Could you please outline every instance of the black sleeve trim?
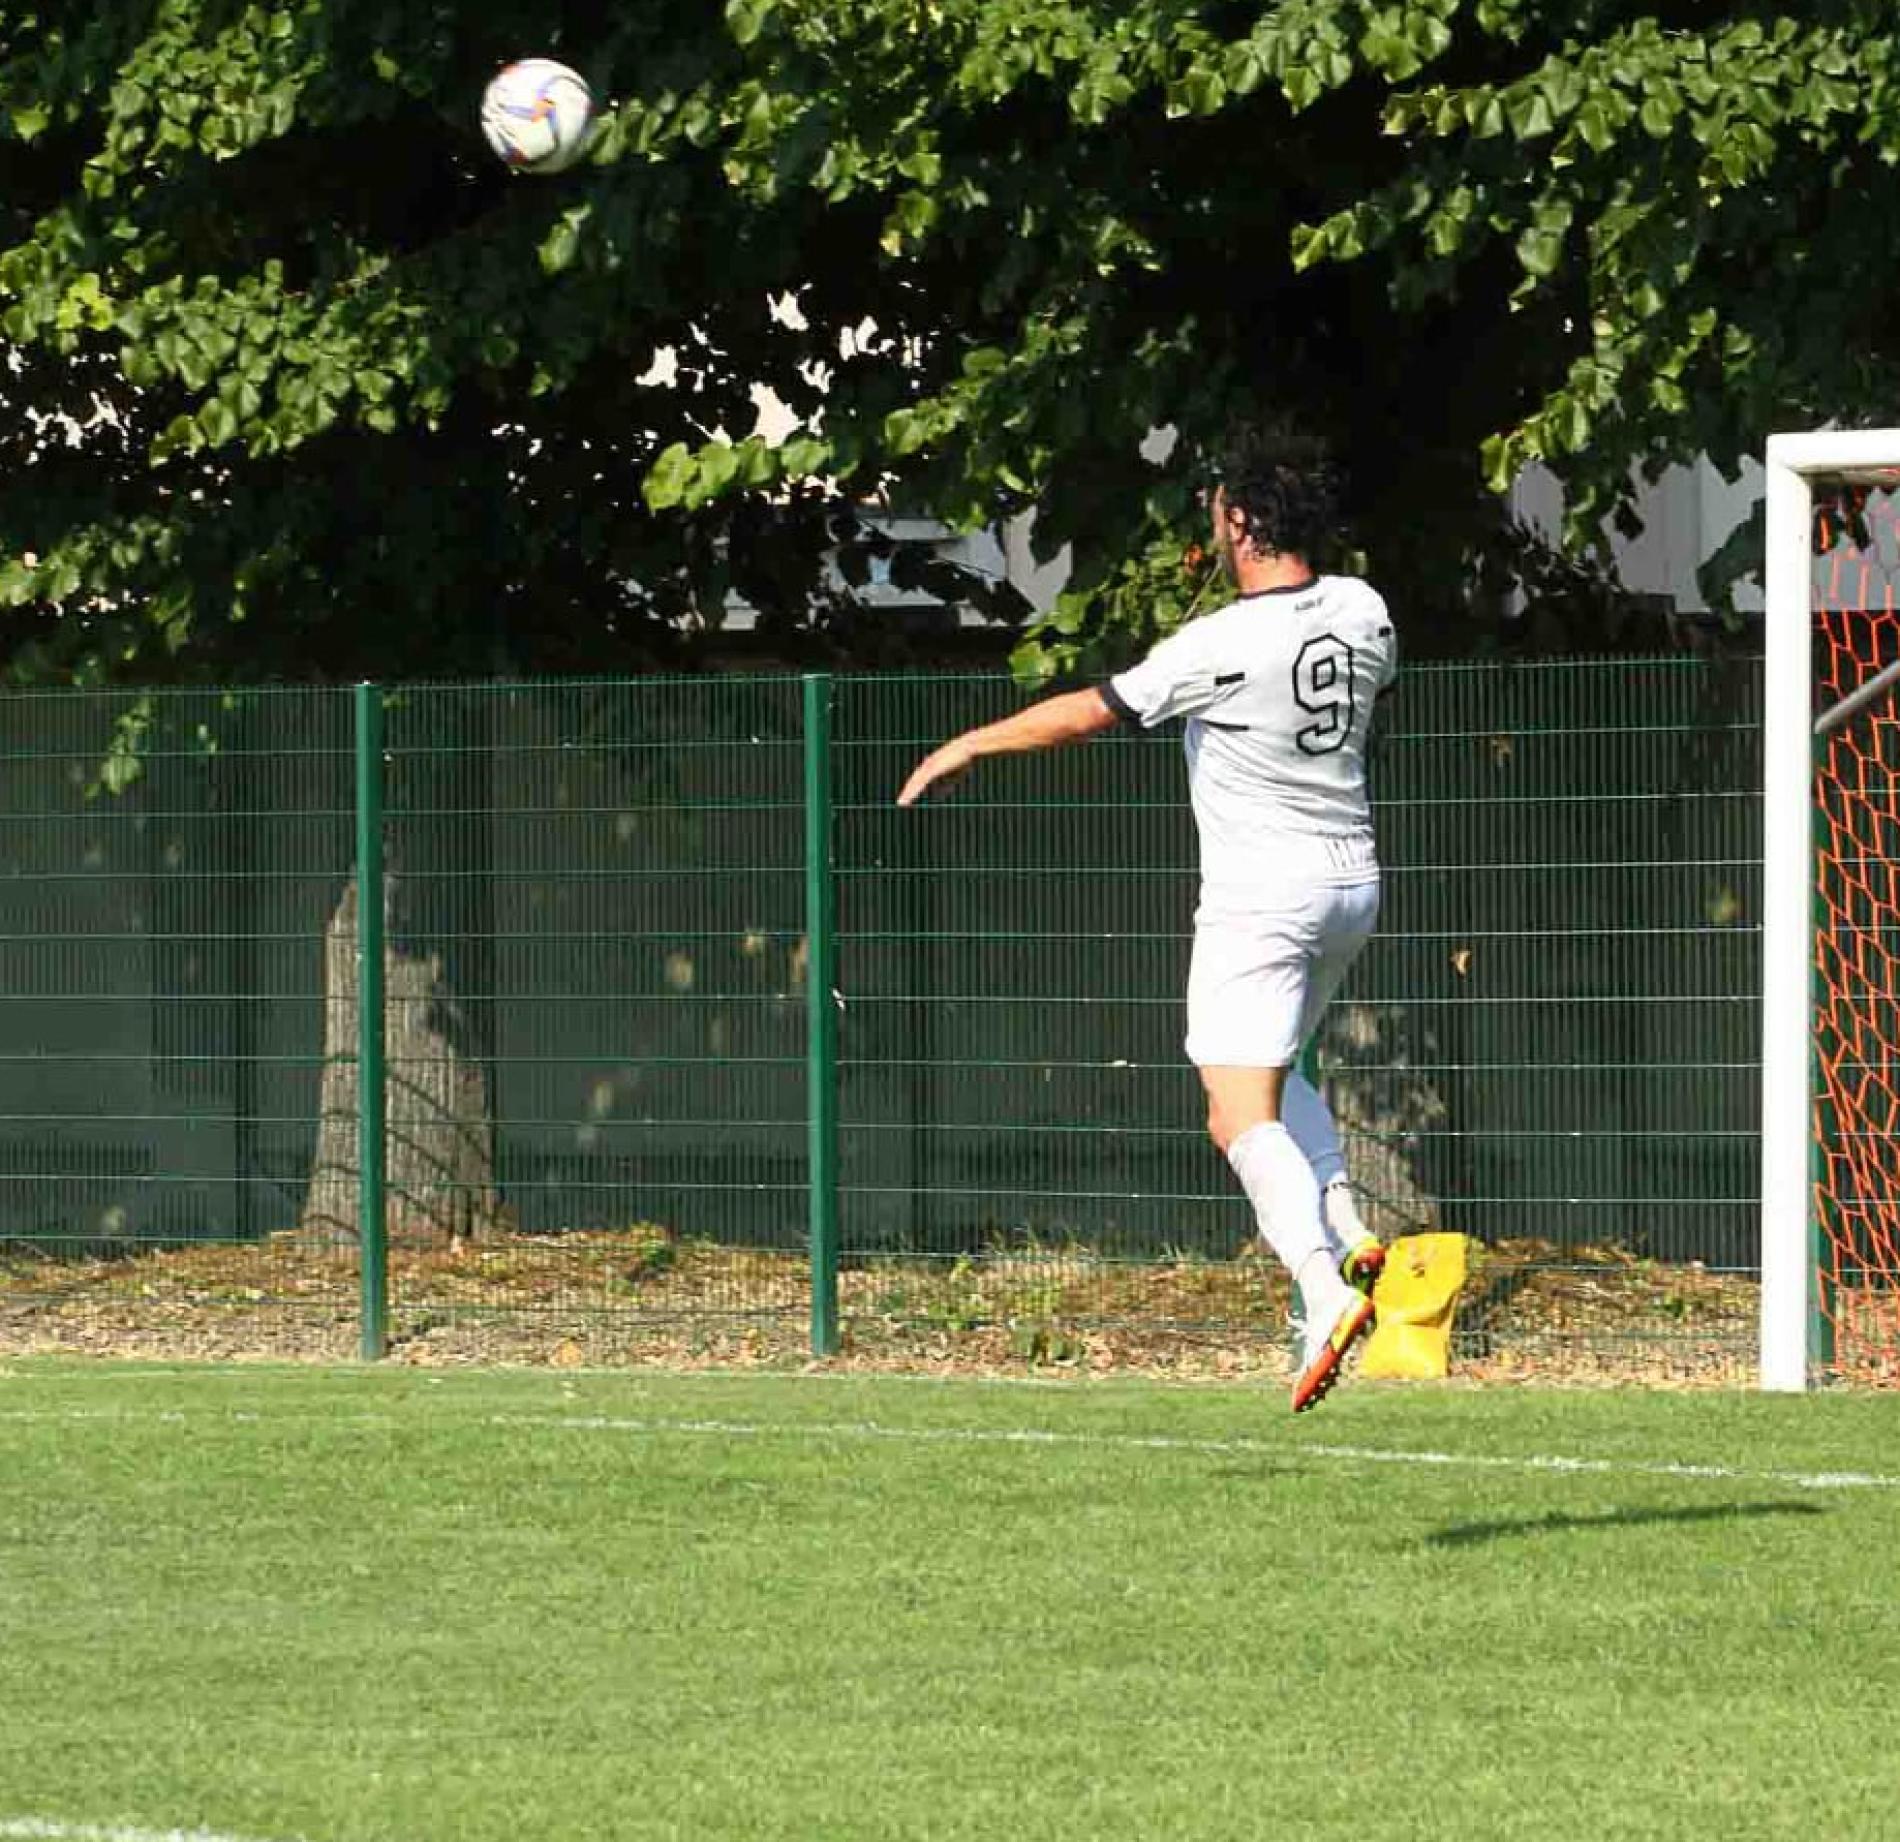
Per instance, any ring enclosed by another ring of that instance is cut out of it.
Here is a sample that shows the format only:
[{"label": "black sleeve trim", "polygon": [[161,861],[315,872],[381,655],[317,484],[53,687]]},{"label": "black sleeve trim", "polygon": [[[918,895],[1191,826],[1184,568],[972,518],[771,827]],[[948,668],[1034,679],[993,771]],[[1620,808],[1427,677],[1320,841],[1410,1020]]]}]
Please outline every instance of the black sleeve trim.
[{"label": "black sleeve trim", "polygon": [[1142,717],[1117,690],[1112,681],[1104,681],[1098,688],[1103,699],[1113,713],[1122,721],[1140,725]]},{"label": "black sleeve trim", "polygon": [[1215,687],[1222,688],[1244,682],[1245,678],[1245,671],[1235,671],[1227,673],[1216,675],[1214,681]]}]

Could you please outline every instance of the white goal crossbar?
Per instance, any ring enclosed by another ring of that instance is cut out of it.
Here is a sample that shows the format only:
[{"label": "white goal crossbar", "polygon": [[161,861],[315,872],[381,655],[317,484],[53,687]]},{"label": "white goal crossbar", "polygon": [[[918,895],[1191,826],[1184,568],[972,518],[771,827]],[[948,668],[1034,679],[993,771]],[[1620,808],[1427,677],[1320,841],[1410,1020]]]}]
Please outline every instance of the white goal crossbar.
[{"label": "white goal crossbar", "polygon": [[[1814,875],[1813,754],[1816,726],[1812,704],[1813,480],[1900,486],[1900,429],[1786,433],[1770,437],[1766,452],[1763,941],[1761,1260],[1759,1386],[1766,1391],[1805,1390],[1811,1371],[1816,1274],[1810,1167],[1812,1136],[1812,996]],[[1852,715],[1841,705],[1824,722]]]}]

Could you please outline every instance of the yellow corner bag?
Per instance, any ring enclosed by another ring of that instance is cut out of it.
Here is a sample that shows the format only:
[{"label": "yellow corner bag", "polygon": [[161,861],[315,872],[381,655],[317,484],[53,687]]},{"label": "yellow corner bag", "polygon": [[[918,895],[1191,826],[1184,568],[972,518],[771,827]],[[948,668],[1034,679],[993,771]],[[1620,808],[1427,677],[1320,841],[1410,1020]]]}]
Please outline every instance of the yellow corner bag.
[{"label": "yellow corner bag", "polygon": [[1455,1306],[1467,1274],[1466,1237],[1458,1233],[1429,1233],[1401,1237],[1391,1242],[1383,1270],[1374,1287],[1377,1324],[1363,1347],[1359,1370],[1361,1376],[1410,1379],[1438,1378],[1448,1374],[1450,1337]]}]

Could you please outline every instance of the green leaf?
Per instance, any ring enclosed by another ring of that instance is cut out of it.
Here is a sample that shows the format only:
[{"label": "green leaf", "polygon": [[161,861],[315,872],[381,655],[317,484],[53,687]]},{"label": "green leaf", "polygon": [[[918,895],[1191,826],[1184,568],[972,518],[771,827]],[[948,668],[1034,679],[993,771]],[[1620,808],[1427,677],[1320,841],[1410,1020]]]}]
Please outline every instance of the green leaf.
[{"label": "green leaf", "polygon": [[238,419],[232,406],[221,398],[215,398],[198,412],[196,420],[206,443],[211,446],[219,446],[233,439],[238,432]]},{"label": "green leaf", "polygon": [[740,469],[740,454],[731,443],[713,442],[702,448],[697,457],[697,468],[689,503],[700,504],[716,498],[737,479]]},{"label": "green leaf", "polygon": [[1218,113],[1227,98],[1227,85],[1220,71],[1209,65],[1197,65],[1168,90],[1168,112],[1172,115],[1188,115],[1205,116]]},{"label": "green leaf", "polygon": [[744,488],[755,489],[773,484],[779,475],[780,459],[778,451],[762,438],[754,435],[737,447],[738,467],[737,481]]},{"label": "green leaf", "polygon": [[1615,145],[1621,125],[1632,113],[1626,105],[1607,100],[1585,103],[1577,113],[1578,132],[1594,152],[1606,152]]},{"label": "green leaf", "polygon": [[693,453],[684,442],[675,442],[662,451],[648,471],[643,483],[643,496],[648,507],[655,511],[668,510],[683,503],[692,484],[696,470]]},{"label": "green leaf", "polygon": [[780,449],[779,464],[782,475],[789,478],[808,478],[823,472],[830,458],[830,444],[821,438],[800,434],[788,439]]},{"label": "green leaf", "polygon": [[726,23],[734,43],[742,47],[752,44],[759,36],[766,20],[775,7],[776,0],[728,0],[725,12]]},{"label": "green leaf", "polygon": [[921,451],[931,439],[931,420],[924,412],[912,408],[892,412],[885,420],[883,430],[885,441],[893,455],[901,458]]},{"label": "green leaf", "polygon": [[1495,494],[1509,492],[1521,469],[1524,459],[1517,436],[1498,436],[1487,437],[1479,450],[1485,488]]},{"label": "green leaf", "polygon": [[1327,226],[1294,225],[1290,238],[1290,252],[1295,273],[1303,272],[1327,256],[1330,242]]},{"label": "green leaf", "polygon": [[912,190],[900,195],[886,220],[879,244],[889,254],[896,255],[925,236],[939,216],[940,206],[936,197],[924,191]]},{"label": "green leaf", "polygon": [[106,792],[115,796],[125,794],[144,774],[144,763],[135,753],[115,750],[100,762],[98,773],[98,785]]},{"label": "green leaf", "polygon": [[541,244],[537,253],[541,269],[549,275],[561,273],[571,266],[579,251],[582,231],[592,214],[592,204],[583,204],[565,210]]},{"label": "green leaf", "polygon": [[1555,125],[1555,117],[1548,97],[1541,88],[1528,88],[1511,97],[1505,106],[1512,132],[1519,141],[1532,140],[1551,133]]},{"label": "green leaf", "polygon": [[1041,688],[1054,680],[1062,668],[1068,649],[1051,645],[1038,635],[1030,635],[1020,641],[1010,654],[1007,663],[1015,682],[1027,689]]},{"label": "green leaf", "polygon": [[1574,394],[1566,392],[1558,395],[1551,404],[1548,413],[1553,433],[1561,451],[1576,453],[1585,449],[1591,438],[1592,418],[1586,405]]}]

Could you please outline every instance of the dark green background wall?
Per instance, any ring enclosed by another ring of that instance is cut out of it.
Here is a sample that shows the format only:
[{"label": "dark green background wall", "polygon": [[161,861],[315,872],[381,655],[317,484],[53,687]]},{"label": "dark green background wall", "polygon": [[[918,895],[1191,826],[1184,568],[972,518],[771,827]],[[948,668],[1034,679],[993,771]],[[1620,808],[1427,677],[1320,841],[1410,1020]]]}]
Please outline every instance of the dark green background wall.
[{"label": "dark green background wall", "polygon": [[[1760,667],[1679,659],[1418,667],[1407,673],[1374,774],[1388,891],[1382,929],[1324,1028],[1322,1063],[1383,1220],[1753,1264],[1760,818]],[[432,1026],[486,1072],[502,1188],[523,1226],[541,1231],[652,1220],[725,1240],[791,1247],[804,1235],[805,1012],[800,684],[788,678],[409,688],[389,695],[386,766],[392,945],[425,969]],[[834,683],[845,1249],[953,1253],[999,1242],[1080,1240],[1107,1253],[1232,1252],[1249,1231],[1235,1185],[1200,1133],[1196,1083],[1179,1050],[1194,862],[1177,735],[1121,735],[1053,757],[990,761],[949,801],[907,813],[889,803],[913,758],[952,730],[1015,708],[1022,695],[1000,679],[864,677]],[[248,1237],[295,1226],[314,1147],[324,1041],[323,934],[352,866],[351,692],[155,693],[130,787],[97,792],[96,775],[131,694],[19,695],[0,701],[0,1236],[100,1240]]]}]

